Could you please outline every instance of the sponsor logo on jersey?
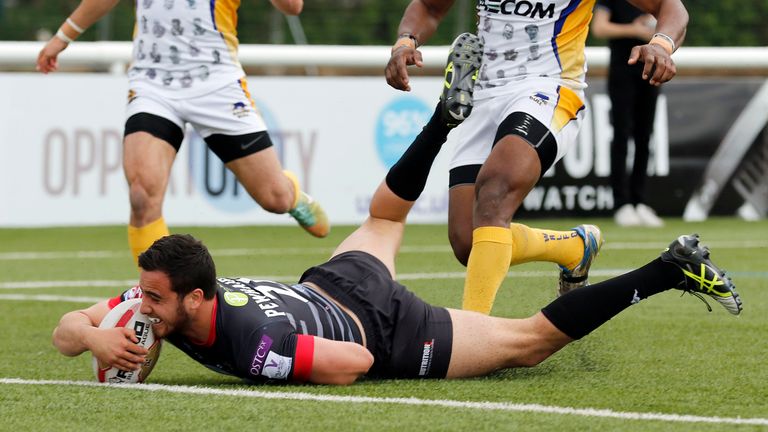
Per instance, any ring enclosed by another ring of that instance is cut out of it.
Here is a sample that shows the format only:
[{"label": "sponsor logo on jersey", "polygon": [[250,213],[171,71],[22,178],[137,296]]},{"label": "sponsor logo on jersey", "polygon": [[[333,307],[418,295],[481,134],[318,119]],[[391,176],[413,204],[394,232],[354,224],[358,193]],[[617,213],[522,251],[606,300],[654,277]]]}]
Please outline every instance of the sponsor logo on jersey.
[{"label": "sponsor logo on jersey", "polygon": [[530,96],[530,99],[540,105],[547,105],[548,102],[550,98],[546,95],[540,92],[538,92],[533,95]]},{"label": "sponsor logo on jersey", "polygon": [[279,355],[271,351],[268,354],[262,373],[263,376],[274,379],[286,379],[290,373],[292,362],[292,358]]},{"label": "sponsor logo on jersey", "polygon": [[524,0],[479,0],[478,9],[492,13],[496,13],[504,15],[514,15],[536,19],[553,18],[555,11],[555,3],[546,4],[539,2],[535,2]]},{"label": "sponsor logo on jersey", "polygon": [[434,339],[433,339],[424,343],[423,348],[420,370],[419,371],[419,376],[426,376],[429,372],[431,368],[431,365],[434,348]]},{"label": "sponsor logo on jersey", "polygon": [[269,336],[263,335],[258,345],[253,357],[252,364],[250,371],[251,375],[257,376],[262,373],[267,356],[270,352],[271,344],[272,346],[273,340]]},{"label": "sponsor logo on jersey", "polygon": [[243,306],[248,303],[248,297],[246,294],[239,292],[233,292],[229,291],[224,293],[224,299],[226,303],[232,306],[238,307]]}]

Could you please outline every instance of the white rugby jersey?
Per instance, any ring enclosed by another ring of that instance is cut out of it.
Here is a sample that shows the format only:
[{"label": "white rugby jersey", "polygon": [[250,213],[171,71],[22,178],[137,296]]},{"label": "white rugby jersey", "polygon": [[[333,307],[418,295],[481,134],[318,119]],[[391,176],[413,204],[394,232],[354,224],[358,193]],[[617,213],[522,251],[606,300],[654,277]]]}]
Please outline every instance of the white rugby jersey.
[{"label": "white rugby jersey", "polygon": [[241,0],[136,0],[136,22],[133,45],[133,62],[128,73],[132,88],[147,86],[169,98],[195,97],[211,92],[243,77],[244,73],[237,57],[238,44],[237,35],[237,11]]},{"label": "white rugby jersey", "polygon": [[545,77],[559,80],[561,85],[577,91],[585,88],[586,61],[584,49],[595,0],[478,0],[478,35],[484,43],[482,63],[474,96],[479,99],[505,93],[502,87],[509,83],[520,82],[528,78]]}]

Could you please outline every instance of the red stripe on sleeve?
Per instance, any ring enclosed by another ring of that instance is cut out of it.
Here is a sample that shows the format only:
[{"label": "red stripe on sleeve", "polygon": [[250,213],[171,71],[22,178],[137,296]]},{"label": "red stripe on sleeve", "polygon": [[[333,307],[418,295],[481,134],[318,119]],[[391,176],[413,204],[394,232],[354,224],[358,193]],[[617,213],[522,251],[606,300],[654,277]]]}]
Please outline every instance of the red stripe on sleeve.
[{"label": "red stripe on sleeve", "polygon": [[115,297],[109,299],[107,304],[110,310],[112,309],[120,303],[121,303],[122,300],[121,295],[119,295]]},{"label": "red stripe on sleeve", "polygon": [[312,367],[314,352],[314,336],[308,335],[297,335],[297,338],[293,376],[293,380],[304,382],[309,380],[312,371]]}]

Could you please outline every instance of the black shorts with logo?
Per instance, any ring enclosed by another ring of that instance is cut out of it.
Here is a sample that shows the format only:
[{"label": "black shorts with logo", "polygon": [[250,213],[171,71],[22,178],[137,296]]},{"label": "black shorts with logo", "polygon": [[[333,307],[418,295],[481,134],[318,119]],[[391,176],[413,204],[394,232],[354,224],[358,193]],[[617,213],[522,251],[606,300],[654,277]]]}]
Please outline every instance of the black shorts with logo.
[{"label": "black shorts with logo", "polygon": [[319,286],[335,299],[356,314],[364,327],[368,348],[374,356],[374,363],[367,376],[382,378],[444,378],[447,372],[452,350],[452,322],[447,309],[429,305],[392,279],[385,265],[372,255],[361,251],[351,251],[339,255],[321,265],[309,269],[301,276],[301,282],[311,282]]}]

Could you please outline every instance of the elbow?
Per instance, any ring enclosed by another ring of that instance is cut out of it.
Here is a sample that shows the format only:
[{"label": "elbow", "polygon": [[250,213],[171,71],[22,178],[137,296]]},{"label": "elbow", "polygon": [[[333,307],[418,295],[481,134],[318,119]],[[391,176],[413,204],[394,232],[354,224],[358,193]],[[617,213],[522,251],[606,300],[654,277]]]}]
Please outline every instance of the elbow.
[{"label": "elbow", "polygon": [[338,385],[350,385],[357,381],[361,377],[368,373],[374,362],[374,358],[370,351],[361,345],[358,345],[360,349],[358,351],[353,362],[352,361],[346,374],[339,374],[333,384]]},{"label": "elbow", "polygon": [[57,325],[52,334],[52,343],[55,348],[62,354],[66,356],[71,357],[78,355],[80,353],[74,351],[70,349],[66,343],[65,339],[61,335],[60,329]]}]

